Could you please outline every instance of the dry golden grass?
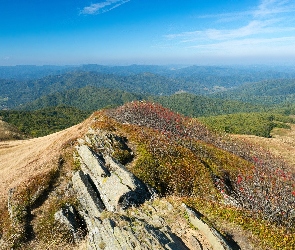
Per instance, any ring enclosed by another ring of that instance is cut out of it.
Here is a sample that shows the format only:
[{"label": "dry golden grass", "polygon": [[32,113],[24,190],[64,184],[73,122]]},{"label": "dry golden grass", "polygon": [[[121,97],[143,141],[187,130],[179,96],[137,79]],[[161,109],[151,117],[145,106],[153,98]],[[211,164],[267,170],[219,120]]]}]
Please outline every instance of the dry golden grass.
[{"label": "dry golden grass", "polygon": [[88,128],[87,124],[90,120],[87,120],[82,123],[62,131],[43,137],[33,139],[12,141],[0,141],[0,204],[7,203],[7,197],[9,189],[19,186],[23,183],[25,183],[37,176],[48,171],[52,168],[52,162],[56,162],[61,153],[63,146],[72,140],[74,140],[82,135]]}]

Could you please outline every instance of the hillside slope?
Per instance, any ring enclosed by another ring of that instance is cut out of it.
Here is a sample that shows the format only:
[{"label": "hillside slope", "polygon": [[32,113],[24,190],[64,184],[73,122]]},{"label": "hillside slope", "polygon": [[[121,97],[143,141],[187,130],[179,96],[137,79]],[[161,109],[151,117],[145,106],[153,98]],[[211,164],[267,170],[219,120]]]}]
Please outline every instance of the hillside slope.
[{"label": "hillside slope", "polygon": [[295,152],[295,126],[294,124],[290,124],[291,129],[277,128],[275,128],[272,132],[272,138],[265,138],[256,136],[244,135],[232,135],[232,136],[246,140],[252,143],[258,144],[261,147],[266,148],[279,157],[281,157],[286,161],[290,164],[289,165],[295,169],[295,156],[294,158]]},{"label": "hillside slope", "polygon": [[[195,119],[191,119],[175,113],[156,104],[145,102],[133,102],[112,110],[103,110],[95,113],[83,123],[63,131],[44,137],[26,141],[0,142],[0,159],[1,189],[0,246],[8,248],[35,249],[49,248],[54,249],[70,249],[80,244],[82,238],[89,249],[123,249],[123,245],[141,249],[169,249],[173,246],[177,249],[191,249],[198,244],[204,249],[210,248],[218,235],[218,242],[224,247],[212,249],[291,249],[295,246],[293,205],[295,201],[294,189],[295,179],[294,171],[280,159],[262,149],[245,142],[213,133]],[[74,214],[74,225],[65,223],[66,214]],[[215,232],[214,241],[208,232]],[[127,237],[131,242],[121,241]],[[182,202],[191,208],[187,209]]]},{"label": "hillside slope", "polygon": [[237,100],[243,102],[247,102],[253,104],[273,105],[275,104],[294,103],[295,97],[295,79],[272,79],[270,80],[266,80],[254,83],[246,83],[239,86],[230,90],[214,94],[212,96],[226,99]]},{"label": "hillside slope", "polygon": [[0,183],[0,204],[4,204],[8,194],[9,189],[28,181],[36,176],[41,175],[52,169],[56,164],[63,149],[63,145],[69,141],[74,140],[83,134],[87,128],[87,125],[82,125],[83,123],[65,130],[43,137],[33,139],[12,141],[0,141],[0,174],[1,178]]}]

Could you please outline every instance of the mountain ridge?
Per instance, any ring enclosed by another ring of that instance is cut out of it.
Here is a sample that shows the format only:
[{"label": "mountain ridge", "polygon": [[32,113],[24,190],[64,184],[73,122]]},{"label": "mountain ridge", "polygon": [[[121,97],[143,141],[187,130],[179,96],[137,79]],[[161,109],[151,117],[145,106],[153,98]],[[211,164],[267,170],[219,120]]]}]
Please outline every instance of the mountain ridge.
[{"label": "mountain ridge", "polygon": [[[73,173],[84,167],[77,157],[75,146],[79,143],[85,144],[99,157],[103,159],[109,155],[117,160],[142,181],[150,185],[162,195],[168,198],[174,196],[176,200],[184,202],[198,211],[211,221],[230,222],[244,230],[249,230],[259,243],[255,242],[255,249],[266,247],[277,249],[284,247],[291,247],[295,240],[292,233],[292,226],[287,230],[282,229],[292,222],[292,217],[285,217],[281,213],[278,217],[273,215],[273,209],[288,211],[288,205],[293,196],[288,190],[293,186],[286,186],[285,178],[292,183],[294,176],[278,158],[272,156],[267,152],[240,141],[224,138],[210,131],[203,125],[196,120],[174,113],[156,104],[145,102],[133,102],[112,110],[105,110],[96,112],[83,123],[49,136],[28,141],[11,142],[10,147],[0,150],[1,161],[8,165],[5,169],[10,169],[10,179],[4,180],[6,199],[9,187],[16,188],[12,196],[16,201],[21,202],[29,212],[36,215],[35,219],[26,222],[32,229],[27,228],[29,235],[34,233],[43,245],[50,244],[52,226],[56,225],[51,216],[66,204],[71,204],[74,208],[80,210],[68,186]],[[272,191],[271,197],[264,196],[263,192],[253,197],[255,201],[248,197],[248,192],[253,193],[253,181],[259,183],[260,187],[266,190],[272,189],[267,180],[275,177],[276,189]],[[20,244],[36,244],[35,240],[28,240],[22,243],[21,226],[20,222],[17,241],[13,242]],[[49,196],[36,207],[36,191],[41,198],[44,191]],[[22,182],[12,175],[11,169],[19,169],[19,176],[27,180]],[[17,163],[13,157],[17,150],[25,150]],[[29,167],[33,172],[28,172],[27,177],[20,175],[20,169]],[[269,211],[264,209],[260,214],[256,212],[268,202],[272,204]],[[279,239],[282,233],[289,238],[288,243]],[[266,170],[264,174],[264,181],[259,178],[262,169]],[[44,172],[34,172],[38,167],[43,166]],[[19,214],[24,220],[28,212]],[[41,222],[47,226],[42,230],[39,226]],[[124,225],[125,221],[114,219],[113,220]],[[17,165],[9,165],[9,158]],[[277,197],[278,192],[283,192],[284,196]],[[229,230],[219,225],[219,230]],[[1,235],[9,235],[4,230]],[[170,199],[173,205],[179,206]],[[261,230],[255,231],[258,226]],[[31,195],[26,197],[28,191]],[[254,209],[255,213],[249,213]],[[261,239],[267,239],[266,243]],[[45,154],[46,158],[40,156]],[[259,198],[261,194],[263,199]]]}]

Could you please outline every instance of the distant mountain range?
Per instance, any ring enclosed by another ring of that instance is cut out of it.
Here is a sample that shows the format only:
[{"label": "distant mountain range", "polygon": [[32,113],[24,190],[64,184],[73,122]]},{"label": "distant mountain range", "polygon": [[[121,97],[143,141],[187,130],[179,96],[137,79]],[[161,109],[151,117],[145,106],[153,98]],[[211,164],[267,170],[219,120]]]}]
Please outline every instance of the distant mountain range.
[{"label": "distant mountain range", "polygon": [[112,74],[124,76],[149,72],[155,74],[170,77],[199,77],[200,75],[220,77],[231,77],[236,76],[242,78],[248,78],[249,81],[256,81],[264,79],[283,78],[295,78],[294,67],[288,66],[263,66],[259,65],[249,66],[198,66],[168,65],[164,66],[154,65],[140,65],[118,66],[108,66],[93,64],[87,64],[85,65],[80,65],[72,66],[74,65],[63,66],[47,65],[41,66],[29,65],[7,66],[0,66],[0,79],[10,79],[25,80],[36,79],[51,75],[60,75],[69,72],[80,71],[91,72],[89,71],[105,74]]},{"label": "distant mountain range", "polygon": [[[293,99],[295,73],[291,68],[283,67],[279,68],[261,67],[233,67],[199,66],[182,67],[176,66],[143,66],[139,65],[121,66],[82,65],[84,66],[28,66],[0,67],[0,108],[17,109],[24,106],[40,98],[44,100],[54,99],[54,95],[60,96],[69,91],[68,95],[73,95],[79,88],[91,87],[116,90],[132,93],[137,96],[136,99],[140,99],[144,96],[168,96],[177,93],[189,93],[197,95],[208,95],[211,97],[217,97],[221,99],[232,99],[246,102],[264,104],[275,104]],[[107,101],[105,106],[112,105]],[[84,92],[87,90],[81,90],[77,92]],[[271,84],[271,88],[267,87]]]}]

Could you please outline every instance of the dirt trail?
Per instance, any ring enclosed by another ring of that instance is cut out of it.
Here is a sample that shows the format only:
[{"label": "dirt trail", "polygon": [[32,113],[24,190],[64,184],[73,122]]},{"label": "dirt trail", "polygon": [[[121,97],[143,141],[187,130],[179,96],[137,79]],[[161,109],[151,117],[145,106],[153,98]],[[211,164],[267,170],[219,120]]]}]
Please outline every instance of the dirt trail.
[{"label": "dirt trail", "polygon": [[87,124],[88,120],[87,121],[62,131],[43,137],[28,140],[8,141],[0,141],[0,204],[6,200],[8,191],[10,188],[14,187],[36,175],[48,170],[51,162],[59,157],[63,144],[70,140],[74,140],[85,132],[88,128]]}]

